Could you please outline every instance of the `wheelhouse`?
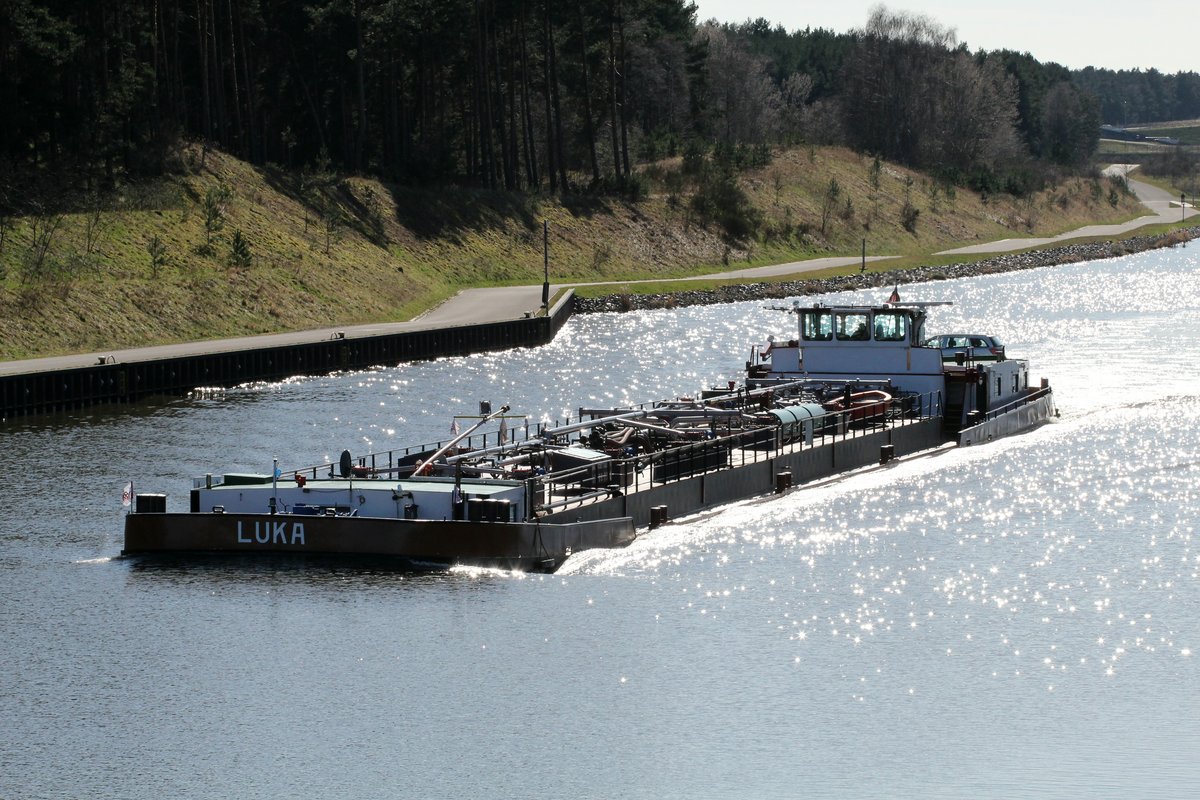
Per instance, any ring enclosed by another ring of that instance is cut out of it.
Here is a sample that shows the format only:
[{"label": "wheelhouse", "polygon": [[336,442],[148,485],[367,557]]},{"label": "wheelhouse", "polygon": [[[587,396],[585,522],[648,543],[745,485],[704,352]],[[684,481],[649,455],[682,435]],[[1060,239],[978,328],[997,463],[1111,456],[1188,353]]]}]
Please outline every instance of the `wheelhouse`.
[{"label": "wheelhouse", "polygon": [[887,382],[900,391],[921,394],[942,391],[944,382],[940,351],[922,346],[927,304],[869,306],[827,306],[819,303],[809,307],[793,306],[790,311],[798,315],[798,339],[773,343],[761,353],[759,365],[751,365],[750,377],[769,379],[799,378],[835,382]]}]

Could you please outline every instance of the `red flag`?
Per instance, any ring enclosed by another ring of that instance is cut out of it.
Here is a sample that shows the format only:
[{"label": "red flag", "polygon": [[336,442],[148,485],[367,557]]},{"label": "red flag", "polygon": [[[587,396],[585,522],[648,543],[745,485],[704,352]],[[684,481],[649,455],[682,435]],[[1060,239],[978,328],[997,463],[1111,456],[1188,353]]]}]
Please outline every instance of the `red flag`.
[{"label": "red flag", "polygon": [[900,303],[900,297],[898,291],[898,283],[889,297],[886,302],[890,304]]}]

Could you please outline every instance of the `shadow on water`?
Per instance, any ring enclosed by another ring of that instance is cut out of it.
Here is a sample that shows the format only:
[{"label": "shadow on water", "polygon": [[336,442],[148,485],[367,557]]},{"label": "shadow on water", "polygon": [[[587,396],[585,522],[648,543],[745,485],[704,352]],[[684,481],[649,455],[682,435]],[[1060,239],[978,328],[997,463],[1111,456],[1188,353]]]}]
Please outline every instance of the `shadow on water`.
[{"label": "shadow on water", "polygon": [[[255,381],[231,387],[197,388],[182,396],[160,395],[149,396],[132,403],[106,403],[73,410],[10,418],[0,420],[0,432],[9,434],[32,433],[50,433],[126,425],[141,420],[188,418],[196,412],[208,409],[222,409],[229,410],[266,404],[285,405],[290,402],[309,402],[313,391],[319,390],[330,395],[332,400],[353,398],[357,387],[346,380],[357,377],[368,378],[394,368],[387,366],[375,366],[367,369],[318,375],[301,375],[279,381]],[[306,385],[316,388],[308,391],[288,391],[289,387]]]},{"label": "shadow on water", "polygon": [[218,406],[235,407],[255,404],[275,399],[269,390],[278,384],[255,383],[227,389],[197,389],[184,396],[153,395],[131,403],[107,403],[74,410],[10,418],[0,422],[0,431],[9,434],[54,432],[127,425],[132,421],[179,417],[188,417],[197,410]]}]

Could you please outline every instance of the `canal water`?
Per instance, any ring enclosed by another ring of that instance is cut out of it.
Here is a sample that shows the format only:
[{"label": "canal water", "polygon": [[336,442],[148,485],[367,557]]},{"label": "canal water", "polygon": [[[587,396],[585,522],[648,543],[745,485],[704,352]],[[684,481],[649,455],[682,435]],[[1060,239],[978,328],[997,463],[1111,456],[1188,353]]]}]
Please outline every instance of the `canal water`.
[{"label": "canal water", "polygon": [[[619,551],[579,553],[552,577],[472,570],[418,576],[346,566],[263,563],[152,567],[120,559],[123,485],[169,493],[168,508],[183,510],[192,475],[314,464],[356,452],[445,437],[453,414],[473,413],[479,400],[510,404],[533,420],[563,418],[579,405],[615,404],[686,393],[733,375],[768,334],[790,338],[795,317],[752,303],[574,318],[547,347],[264,385],[104,413],[9,424],[0,432],[6,463],[0,545],[0,798],[327,798],[1162,797],[1191,796],[1200,782],[1200,380],[1200,248],[1193,246],[1106,261],[899,288],[904,300],[954,300],[955,306],[933,310],[929,332],[994,332],[1054,384],[1062,418],[1026,435],[980,447],[945,451],[670,524]],[[882,302],[887,289],[822,299]]]}]

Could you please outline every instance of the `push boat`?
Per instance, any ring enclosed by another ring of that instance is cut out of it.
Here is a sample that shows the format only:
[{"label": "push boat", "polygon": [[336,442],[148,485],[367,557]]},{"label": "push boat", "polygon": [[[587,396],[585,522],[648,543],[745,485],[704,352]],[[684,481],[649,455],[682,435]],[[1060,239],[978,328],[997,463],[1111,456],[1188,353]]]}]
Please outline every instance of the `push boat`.
[{"label": "push boat", "polygon": [[123,556],[272,555],[358,558],[403,569],[439,569],[459,565],[553,572],[574,552],[627,546],[641,530],[696,512],[953,443],[963,447],[1023,431],[1057,416],[1048,381],[1031,387],[1028,363],[1020,358],[975,363],[966,352],[945,363],[939,349],[923,346],[927,307],[944,303],[892,303],[875,306],[793,306],[784,310],[797,316],[797,338],[752,348],[743,378],[684,397],[613,408],[581,408],[571,420],[533,423],[504,405],[495,411],[485,402],[470,428],[443,441],[356,456],[345,450],[337,462],[257,474],[209,474],[193,479],[187,512],[168,512],[164,493],[136,494],[125,523]]}]

